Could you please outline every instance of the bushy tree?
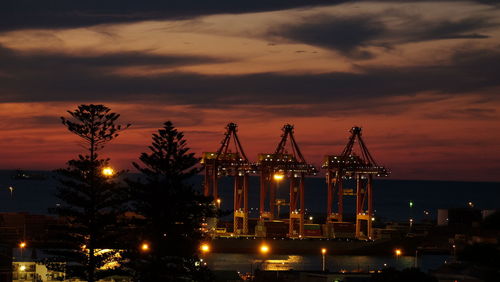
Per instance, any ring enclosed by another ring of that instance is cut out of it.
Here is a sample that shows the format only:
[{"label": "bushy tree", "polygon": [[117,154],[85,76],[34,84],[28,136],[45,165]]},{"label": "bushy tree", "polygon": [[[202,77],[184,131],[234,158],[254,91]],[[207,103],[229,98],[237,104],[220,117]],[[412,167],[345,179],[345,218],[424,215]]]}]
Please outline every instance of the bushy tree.
[{"label": "bushy tree", "polygon": [[116,246],[117,232],[116,224],[124,197],[119,186],[116,181],[117,174],[111,175],[104,175],[101,170],[108,165],[109,159],[99,158],[98,153],[106,144],[118,136],[120,131],[130,126],[117,125],[116,122],[120,115],[112,112],[105,105],[80,105],[75,111],[68,111],[70,118],[61,117],[63,125],[72,133],[81,138],[85,151],[76,158],[67,162],[67,168],[56,170],[60,184],[57,188],[56,195],[63,203],[52,211],[64,219],[65,224],[61,228],[61,244],[58,250],[51,251],[61,256],[68,264],[68,275],[82,277],[91,282],[106,274],[107,270],[102,268],[108,263],[116,259],[116,250],[103,251],[103,249],[111,249]]},{"label": "bushy tree", "polygon": [[[202,281],[210,278],[202,267],[196,266],[198,249],[203,236],[201,230],[202,224],[205,218],[216,215],[211,199],[195,191],[189,180],[200,171],[196,166],[199,160],[190,152],[183,134],[176,129],[171,122],[166,121],[163,128],[152,136],[152,142],[148,153],[142,153],[139,159],[142,164],[133,163],[142,176],[136,180],[128,180],[130,197],[135,218],[134,224],[135,234],[129,257],[130,261],[129,266],[135,279],[139,281],[168,281],[191,280]],[[148,244],[149,250],[141,250],[141,244]]]}]

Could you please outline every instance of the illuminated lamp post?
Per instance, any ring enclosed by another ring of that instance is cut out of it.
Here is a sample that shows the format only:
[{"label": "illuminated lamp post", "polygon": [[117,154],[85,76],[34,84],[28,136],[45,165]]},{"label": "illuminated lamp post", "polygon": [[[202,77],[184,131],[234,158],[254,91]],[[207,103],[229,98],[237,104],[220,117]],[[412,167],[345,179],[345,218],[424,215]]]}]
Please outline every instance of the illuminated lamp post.
[{"label": "illuminated lamp post", "polygon": [[401,249],[396,249],[395,252],[396,257],[397,261],[399,261],[399,257],[403,254],[402,253]]},{"label": "illuminated lamp post", "polygon": [[326,248],[322,248],[321,250],[322,258],[322,271],[325,272],[326,268],[326,256],[327,250]]},{"label": "illuminated lamp post", "polygon": [[270,246],[265,243],[264,243],[259,246],[259,251],[263,258],[262,259],[261,266],[265,263],[267,254],[270,252]]},{"label": "illuminated lamp post", "polygon": [[413,211],[412,213],[414,203],[410,199],[409,203],[409,207],[410,209],[409,214],[410,212],[409,217],[410,217],[409,220],[409,232],[411,232],[413,223],[413,219],[412,217]]},{"label": "illuminated lamp post", "polygon": [[25,241],[23,241],[19,243],[20,252],[21,254],[21,258],[23,257],[23,253],[24,247],[25,249],[27,245]]},{"label": "illuminated lamp post", "polygon": [[[200,245],[199,249],[201,253],[201,254],[200,262],[204,262],[203,261],[206,257],[206,256],[211,250],[210,244],[205,242]],[[205,265],[207,265],[206,261],[204,264]]]}]

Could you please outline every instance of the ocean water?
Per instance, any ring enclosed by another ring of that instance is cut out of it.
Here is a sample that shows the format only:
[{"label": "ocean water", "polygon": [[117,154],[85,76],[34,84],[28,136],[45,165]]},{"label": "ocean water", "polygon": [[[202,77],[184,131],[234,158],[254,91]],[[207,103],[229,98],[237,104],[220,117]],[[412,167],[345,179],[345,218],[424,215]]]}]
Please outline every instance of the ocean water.
[{"label": "ocean water", "polygon": [[[444,208],[465,207],[469,201],[474,203],[475,207],[482,209],[500,209],[500,183],[494,182],[468,182],[392,180],[388,178],[374,181],[374,207],[376,216],[388,220],[400,221],[407,219],[410,215],[417,220],[430,219],[436,219],[437,209]],[[55,207],[60,201],[53,196],[58,183],[52,172],[37,172],[47,176],[46,180],[18,180],[10,178],[14,171],[0,170],[0,212],[25,212],[47,214],[50,207]],[[305,206],[309,215],[320,217],[326,212],[326,184],[324,178],[307,178],[305,185]],[[222,200],[221,208],[231,210],[233,203],[233,188],[231,178],[222,178],[219,185],[219,193]],[[250,177],[249,202],[251,217],[257,217],[259,201],[259,177]],[[354,213],[355,206],[354,197],[348,195],[344,201],[345,214]],[[287,198],[289,188],[287,182],[283,181],[278,188],[277,198]],[[197,176],[192,179],[192,183],[196,189],[202,190],[203,176]],[[348,183],[345,188],[354,188],[354,183]],[[415,204],[411,210],[408,204],[410,200]],[[288,213],[287,208],[283,207],[282,214]],[[13,187],[12,195],[8,187]],[[428,211],[428,216],[423,212]]]},{"label": "ocean water", "polygon": [[[214,253],[206,256],[204,260],[211,269],[218,270],[235,270],[244,273],[250,273],[257,268],[268,270],[303,270],[314,271],[321,270],[322,266],[322,255],[272,255],[265,258],[259,255],[245,254]],[[325,260],[325,266],[329,271],[336,272],[344,270],[349,271],[363,271],[380,270],[386,267],[390,267],[402,269],[416,266],[414,256],[402,256],[397,258],[393,256],[378,256],[326,255]],[[452,257],[445,255],[425,255],[417,257],[417,266],[424,271],[435,269],[446,262],[453,261]]]}]

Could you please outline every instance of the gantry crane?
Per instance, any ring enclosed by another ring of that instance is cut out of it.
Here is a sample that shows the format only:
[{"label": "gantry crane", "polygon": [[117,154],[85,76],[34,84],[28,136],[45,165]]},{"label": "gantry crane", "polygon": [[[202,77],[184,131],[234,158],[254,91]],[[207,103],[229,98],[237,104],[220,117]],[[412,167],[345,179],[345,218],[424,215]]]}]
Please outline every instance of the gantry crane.
[{"label": "gantry crane", "polygon": [[[302,236],[304,231],[304,216],[305,212],[304,201],[304,180],[306,175],[315,175],[317,171],[315,167],[307,163],[300,150],[295,140],[293,126],[287,123],[282,129],[283,133],[281,136],[281,140],[273,154],[259,154],[258,159],[258,165],[261,173],[260,182],[260,221],[275,219],[275,206],[284,203],[276,201],[276,194],[277,184],[285,177],[289,179],[290,188],[289,201],[290,214],[289,219],[289,237]],[[288,140],[290,141],[291,153],[286,150]],[[268,209],[266,207],[266,201],[269,195]]]},{"label": "gantry crane", "polygon": [[[225,176],[230,176],[234,177],[234,234],[248,234],[248,194],[249,184],[248,178],[250,173],[256,173],[256,168],[255,164],[250,163],[245,154],[237,134],[237,125],[234,123],[229,123],[226,127],[226,133],[217,152],[204,152],[202,158],[201,162],[204,166],[205,175],[204,186],[204,195],[213,197],[220,209],[221,200],[218,195],[218,178]],[[231,149],[231,143],[233,143],[234,153]]]},{"label": "gantry crane", "polygon": [[[343,222],[343,198],[345,194],[343,188],[344,180],[354,178],[356,182],[356,221],[355,238],[367,238],[371,239],[372,235],[373,200],[372,198],[373,176],[388,176],[389,172],[385,167],[379,166],[371,155],[361,136],[361,127],[352,127],[350,131],[351,135],[347,144],[340,155],[327,155],[322,168],[327,169],[326,178],[328,187],[327,200],[327,223],[339,222]],[[360,151],[360,155],[356,155],[353,150],[356,140],[359,145]],[[337,212],[334,212],[333,207],[336,199],[337,206]],[[362,225],[366,225],[366,229],[362,230]]]}]

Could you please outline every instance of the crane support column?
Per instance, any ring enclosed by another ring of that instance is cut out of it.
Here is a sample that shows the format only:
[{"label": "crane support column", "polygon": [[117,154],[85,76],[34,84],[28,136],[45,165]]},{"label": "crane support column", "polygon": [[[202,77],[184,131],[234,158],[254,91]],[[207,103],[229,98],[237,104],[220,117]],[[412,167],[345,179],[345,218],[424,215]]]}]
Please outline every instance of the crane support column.
[{"label": "crane support column", "polygon": [[368,175],[367,184],[368,208],[368,214],[367,233],[368,239],[372,239],[373,237],[373,231],[372,226],[373,220],[372,220],[374,215],[373,212],[373,202],[372,193],[373,177],[372,175]]},{"label": "crane support column", "polygon": [[[295,175],[290,178],[290,205],[289,228],[289,237],[300,237],[304,236],[304,219],[305,215],[304,200],[304,175],[302,172],[299,176],[295,177]],[[297,205],[300,200],[300,209]]]},{"label": "crane support column", "polygon": [[234,207],[234,234],[248,234],[248,174],[241,175],[235,176]]},{"label": "crane support column", "polygon": [[[272,192],[270,186],[269,179],[272,178],[272,174],[267,170],[261,169],[260,186],[260,206],[259,210],[260,214],[260,221],[262,222],[266,220],[270,220],[274,219],[274,210],[273,208],[274,202],[272,202]],[[269,211],[266,207],[266,200],[269,199]]]}]

